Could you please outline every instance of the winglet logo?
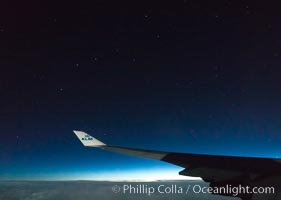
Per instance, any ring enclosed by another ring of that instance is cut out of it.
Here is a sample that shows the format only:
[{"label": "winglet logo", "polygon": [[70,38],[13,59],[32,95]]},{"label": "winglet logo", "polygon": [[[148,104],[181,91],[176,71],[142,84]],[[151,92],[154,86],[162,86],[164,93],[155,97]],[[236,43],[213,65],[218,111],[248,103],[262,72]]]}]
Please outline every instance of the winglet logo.
[{"label": "winglet logo", "polygon": [[85,141],[93,140],[93,138],[91,136],[87,135],[86,135],[81,139]]}]

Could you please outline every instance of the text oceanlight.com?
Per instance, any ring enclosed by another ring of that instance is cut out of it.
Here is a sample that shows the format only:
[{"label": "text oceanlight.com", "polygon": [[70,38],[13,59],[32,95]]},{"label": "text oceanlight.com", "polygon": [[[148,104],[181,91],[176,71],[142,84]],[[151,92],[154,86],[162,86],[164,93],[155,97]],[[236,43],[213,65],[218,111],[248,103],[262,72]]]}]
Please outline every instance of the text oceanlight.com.
[{"label": "text oceanlight.com", "polygon": [[190,193],[199,194],[229,194],[233,196],[237,196],[240,194],[274,194],[276,188],[272,187],[252,187],[239,185],[237,186],[227,185],[223,187],[213,187],[198,185],[184,185],[179,186],[175,184],[160,184],[156,186],[155,185],[141,184],[126,184],[122,185],[114,185],[111,190],[115,193],[129,194],[133,195],[142,194],[150,196],[150,195],[157,194],[186,194]]}]

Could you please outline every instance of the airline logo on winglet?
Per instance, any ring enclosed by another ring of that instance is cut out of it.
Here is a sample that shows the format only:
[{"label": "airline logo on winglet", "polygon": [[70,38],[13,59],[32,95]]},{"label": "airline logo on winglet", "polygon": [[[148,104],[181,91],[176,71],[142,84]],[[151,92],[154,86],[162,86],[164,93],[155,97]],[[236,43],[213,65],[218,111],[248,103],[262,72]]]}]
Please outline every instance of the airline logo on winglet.
[{"label": "airline logo on winglet", "polygon": [[92,140],[94,139],[90,136],[88,135],[86,135],[80,140],[87,141]]}]

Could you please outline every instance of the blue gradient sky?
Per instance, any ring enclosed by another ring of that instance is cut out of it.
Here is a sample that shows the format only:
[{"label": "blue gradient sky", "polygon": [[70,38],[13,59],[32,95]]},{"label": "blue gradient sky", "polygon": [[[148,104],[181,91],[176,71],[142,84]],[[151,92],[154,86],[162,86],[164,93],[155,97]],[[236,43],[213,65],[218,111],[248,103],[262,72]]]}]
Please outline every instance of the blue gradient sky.
[{"label": "blue gradient sky", "polygon": [[[40,136],[33,139],[28,136],[24,137],[20,135],[17,143],[12,146],[10,150],[5,152],[5,156],[0,167],[2,179],[29,179],[36,180],[40,179],[49,180],[137,180],[169,179],[176,179],[187,178],[176,175],[182,168],[163,162],[128,156],[105,151],[99,149],[84,147],[71,131],[68,132],[57,134],[51,133],[49,134],[45,133],[46,137]],[[134,147],[153,149],[177,152],[186,152],[221,155],[229,155],[265,157],[280,157],[280,147],[279,140],[269,141],[262,137],[253,139],[245,137],[229,137],[225,139],[209,137],[200,133],[195,137],[188,133],[181,133],[184,135],[179,137],[180,133],[174,133],[174,135],[168,135],[169,130],[163,131],[163,133],[157,133],[133,135],[130,133],[124,134],[125,129],[130,130],[130,128],[122,128],[119,133],[115,128],[115,134],[107,132],[107,135],[90,130],[88,132],[108,143]],[[24,147],[28,145],[32,147]]]}]

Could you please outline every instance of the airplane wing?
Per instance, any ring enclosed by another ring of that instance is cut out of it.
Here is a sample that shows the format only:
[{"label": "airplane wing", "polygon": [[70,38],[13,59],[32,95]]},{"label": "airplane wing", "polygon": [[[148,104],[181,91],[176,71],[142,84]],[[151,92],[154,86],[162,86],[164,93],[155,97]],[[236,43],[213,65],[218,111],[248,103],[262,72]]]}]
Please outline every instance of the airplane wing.
[{"label": "airplane wing", "polygon": [[201,177],[204,181],[208,182],[212,185],[230,184],[234,185],[239,184],[246,184],[250,182],[259,181],[265,177],[280,176],[281,172],[281,163],[280,159],[260,158],[250,157],[226,156],[210,155],[198,154],[182,153],[158,151],[116,146],[108,145],[81,131],[73,131],[85,147],[94,147],[115,152],[152,159],[159,160],[183,167],[184,169],[178,173],[181,175],[197,177]]}]

